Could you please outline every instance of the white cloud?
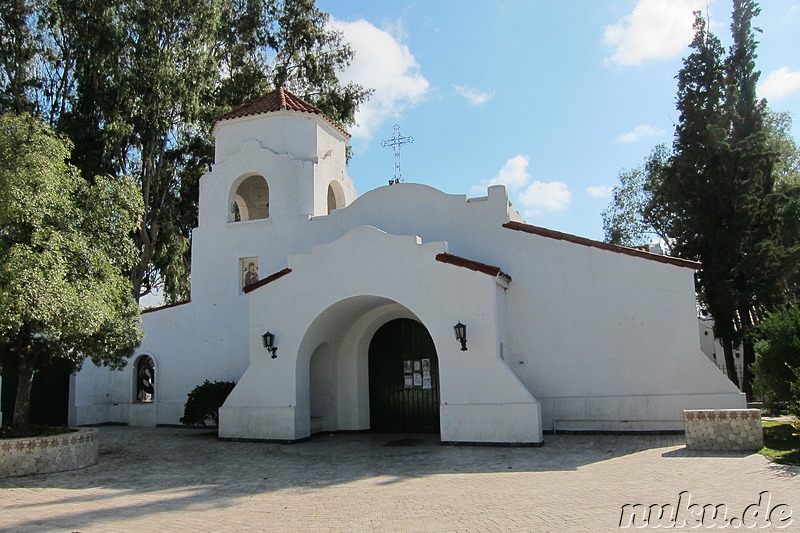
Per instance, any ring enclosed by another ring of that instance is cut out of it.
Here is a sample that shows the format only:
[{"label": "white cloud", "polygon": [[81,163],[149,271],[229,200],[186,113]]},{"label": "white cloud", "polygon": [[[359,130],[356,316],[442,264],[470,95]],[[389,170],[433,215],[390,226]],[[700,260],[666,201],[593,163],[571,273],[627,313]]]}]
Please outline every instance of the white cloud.
[{"label": "white cloud", "polygon": [[502,184],[507,186],[512,190],[519,190],[531,181],[531,176],[528,171],[529,163],[528,157],[523,155],[518,155],[508,160],[497,174],[489,180],[484,180],[477,190],[484,189],[491,185]]},{"label": "white cloud", "polygon": [[621,18],[616,24],[605,26],[603,39],[605,44],[614,48],[612,55],[605,60],[623,66],[640,65],[644,60],[669,58],[680,54],[693,38],[694,11],[698,10],[705,11],[708,2],[704,0],[639,0],[630,15]]},{"label": "white cloud", "polygon": [[763,81],[758,85],[759,96],[769,99],[781,99],[793,93],[800,91],[800,70],[793,71],[786,67],[782,67],[769,73]]},{"label": "white cloud", "polygon": [[341,75],[341,80],[357,82],[374,91],[368,102],[361,107],[356,116],[357,126],[350,131],[354,138],[371,139],[376,129],[385,121],[398,116],[404,110],[421,102],[429,89],[429,81],[420,73],[420,67],[408,47],[397,40],[388,32],[378,28],[363,18],[349,23],[331,18],[330,24],[334,28],[342,32],[356,54],[351,64]]},{"label": "white cloud", "polygon": [[637,141],[644,138],[652,137],[664,134],[665,130],[646,124],[637,125],[632,131],[620,135],[617,139],[618,141],[628,143]]},{"label": "white cloud", "polygon": [[603,185],[598,186],[590,186],[586,189],[586,193],[591,197],[596,198],[610,198],[612,194],[613,190],[613,186]]},{"label": "white cloud", "polygon": [[494,93],[484,92],[470,85],[453,85],[454,89],[472,105],[481,105],[487,102],[494,97]]},{"label": "white cloud", "polygon": [[543,182],[537,180],[530,184],[522,193],[519,197],[519,203],[527,213],[537,215],[544,211],[556,211],[565,209],[568,206],[571,199],[571,193],[565,183],[559,181]]},{"label": "white cloud", "polygon": [[484,191],[487,186],[502,184],[508,186],[510,199],[517,209],[521,211],[525,217],[533,217],[541,214],[546,211],[557,211],[565,209],[569,205],[571,198],[571,193],[565,183],[558,181],[545,182],[533,179],[529,171],[529,158],[524,155],[516,155],[507,161],[498,173],[490,179],[482,180],[479,185],[472,187],[472,191],[477,193]]}]

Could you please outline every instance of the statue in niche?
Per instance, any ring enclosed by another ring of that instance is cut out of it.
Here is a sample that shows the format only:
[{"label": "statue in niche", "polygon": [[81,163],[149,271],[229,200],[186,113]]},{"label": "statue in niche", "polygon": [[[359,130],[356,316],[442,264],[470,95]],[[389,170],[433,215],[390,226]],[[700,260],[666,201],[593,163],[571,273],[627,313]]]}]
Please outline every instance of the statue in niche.
[{"label": "statue in niche", "polygon": [[140,402],[152,402],[154,394],[154,364],[152,359],[147,356],[143,356],[139,361],[137,371],[137,400]]}]

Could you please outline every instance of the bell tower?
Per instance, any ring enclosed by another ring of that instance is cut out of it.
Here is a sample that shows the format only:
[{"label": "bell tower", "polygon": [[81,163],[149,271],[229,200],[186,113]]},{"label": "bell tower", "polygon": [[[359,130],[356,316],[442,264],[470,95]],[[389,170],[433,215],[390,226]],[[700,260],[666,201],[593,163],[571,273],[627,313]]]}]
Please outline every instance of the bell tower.
[{"label": "bell tower", "polygon": [[356,193],[352,180],[347,176],[345,147],[350,135],[317,108],[284,89],[278,89],[220,117],[215,126],[215,160],[210,172],[201,178],[198,223],[192,234],[192,300],[212,299],[215,303],[244,294],[243,288],[266,274],[285,268],[286,257],[303,247],[303,231],[312,217],[324,217],[334,210],[346,207],[355,200]]},{"label": "bell tower", "polygon": [[211,172],[202,178],[200,196],[200,226],[207,224],[226,224],[297,215],[309,217],[327,215],[331,210],[346,207],[355,199],[356,193],[352,182],[346,173],[345,147],[350,135],[319,109],[286,90],[281,88],[221,116],[215,126],[215,163]]}]

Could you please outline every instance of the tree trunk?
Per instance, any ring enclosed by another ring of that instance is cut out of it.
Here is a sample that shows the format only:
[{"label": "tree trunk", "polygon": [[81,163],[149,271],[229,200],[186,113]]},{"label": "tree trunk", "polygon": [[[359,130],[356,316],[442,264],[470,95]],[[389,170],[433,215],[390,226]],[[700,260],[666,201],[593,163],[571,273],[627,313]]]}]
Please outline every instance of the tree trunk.
[{"label": "tree trunk", "polygon": [[733,343],[731,339],[723,338],[722,341],[726,373],[729,378],[735,385],[741,389],[736,370],[733,353]]},{"label": "tree trunk", "polygon": [[12,427],[19,429],[24,429],[28,427],[29,423],[30,400],[32,385],[34,375],[35,357],[28,349],[28,353],[23,353],[17,369],[18,375],[18,384],[13,416]]}]

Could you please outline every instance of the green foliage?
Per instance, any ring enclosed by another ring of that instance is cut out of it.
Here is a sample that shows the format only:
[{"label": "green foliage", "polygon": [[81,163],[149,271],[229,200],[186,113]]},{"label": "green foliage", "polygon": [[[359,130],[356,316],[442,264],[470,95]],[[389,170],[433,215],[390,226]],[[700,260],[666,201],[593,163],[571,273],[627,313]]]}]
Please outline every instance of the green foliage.
[{"label": "green foliage", "polygon": [[660,239],[669,244],[669,236],[659,230],[667,225],[664,221],[649,219],[644,211],[650,200],[653,176],[665,163],[669,155],[667,147],[659,144],[652,152],[643,165],[638,166],[631,170],[622,170],[619,176],[619,184],[614,187],[612,201],[602,213],[605,241],[614,244],[629,246],[641,246]]},{"label": "green foliage", "polygon": [[206,426],[209,421],[215,426],[218,426],[219,420],[218,410],[224,403],[226,399],[235,386],[235,382],[226,382],[216,381],[212,383],[207,380],[202,384],[197,386],[188,394],[188,398],[184,408],[184,415],[179,419],[182,424],[197,426]]},{"label": "green foliage", "polygon": [[[122,272],[133,264],[136,255],[129,236],[141,214],[141,197],[131,179],[96,176],[92,182],[82,179],[78,170],[66,162],[71,147],[68,141],[54,133],[38,119],[27,115],[0,115],[0,309],[0,365],[17,370],[20,377],[20,395],[25,401],[26,387],[22,380],[31,378],[35,368],[59,361],[77,370],[86,356],[96,364],[121,368],[141,339],[138,308],[130,295],[130,284]],[[20,417],[28,417],[24,405]]]},{"label": "green foliage", "polygon": [[757,307],[774,309],[784,301],[787,276],[796,267],[797,243],[788,240],[782,226],[790,193],[776,188],[776,168],[780,168],[780,154],[765,102],[757,100],[755,91],[759,73],[755,70],[756,42],[751,22],[760,11],[753,0],[734,0],[732,31],[733,43],[726,55],[717,37],[708,31],[702,17],[696,12],[695,37],[691,45],[693,51],[685,60],[678,77],[677,106],[680,113],[671,155],[652,177],[650,199],[643,213],[649,219],[667,221],[665,231],[672,239],[672,252],[682,257],[699,261],[704,265],[697,277],[697,290],[702,303],[715,319],[715,336],[721,339],[725,348],[726,365],[733,369],[731,347],[743,342],[745,372],[742,388],[749,395],[751,378],[749,367],[755,358],[749,334],[752,330],[751,311]]},{"label": "green foliage", "polygon": [[800,379],[800,320],[800,306],[771,313],[757,326],[756,335],[758,341],[755,346],[756,359],[751,368],[754,376],[753,388],[758,394],[763,395],[768,405],[794,401],[800,402],[800,388],[793,392],[799,396],[793,397],[792,383]]},{"label": "green foliage", "polygon": [[781,464],[800,465],[800,438],[795,434],[795,430],[790,422],[763,422],[764,447],[758,452],[775,462]]},{"label": "green foliage", "polygon": [[800,434],[800,366],[791,368],[794,375],[794,379],[790,385],[790,393],[791,399],[788,405],[790,413],[794,414],[795,420],[795,427]]},{"label": "green foliage", "polygon": [[37,38],[37,34],[35,10],[33,6],[21,1],[4,1],[0,5],[0,113],[10,110],[19,113],[31,110],[31,105],[37,84],[36,76],[34,72],[35,58],[41,51]]},{"label": "green foliage", "polygon": [[341,85],[336,75],[348,65],[353,54],[341,35],[327,27],[328,16],[317,9],[313,0],[212,0],[206,3],[183,0],[97,0],[89,3],[72,0],[16,0],[0,9],[0,29],[9,30],[11,38],[0,41],[0,109],[33,109],[75,144],[71,159],[87,180],[97,175],[132,176],[139,187],[144,206],[134,237],[138,260],[128,268],[135,299],[162,285],[169,303],[186,298],[189,294],[190,230],[197,225],[198,182],[213,160],[211,130],[217,116],[282,84],[344,124],[353,124],[355,111],[370,93],[358,84]]}]

